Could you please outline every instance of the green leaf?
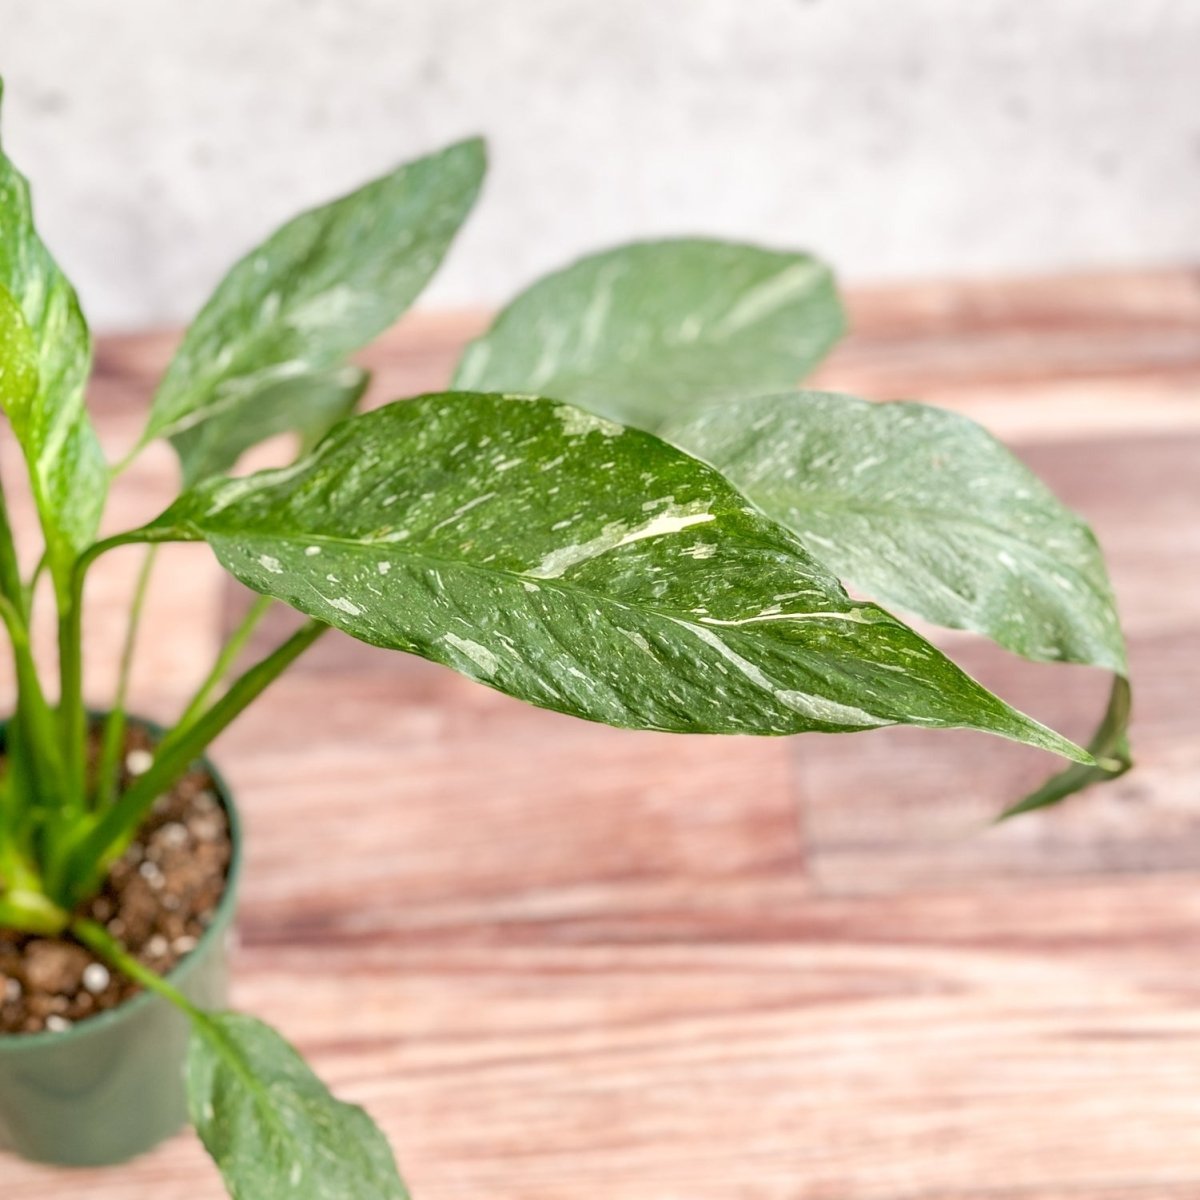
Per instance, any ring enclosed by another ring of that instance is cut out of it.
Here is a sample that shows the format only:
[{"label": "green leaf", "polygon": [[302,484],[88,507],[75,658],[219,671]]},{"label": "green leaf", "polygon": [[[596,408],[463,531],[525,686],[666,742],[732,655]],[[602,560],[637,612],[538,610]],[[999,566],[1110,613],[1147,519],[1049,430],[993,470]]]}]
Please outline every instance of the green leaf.
[{"label": "green leaf", "polygon": [[476,138],[412,162],[342,198],[297,216],[234,266],[189,329],[158,390],[142,443],[191,428],[218,414],[227,422],[231,412],[255,404],[266,386],[333,367],[396,321],[432,277],[478,194],[485,168],[484,144]]},{"label": "green leaf", "polygon": [[180,459],[185,487],[231,469],[245,451],[272,436],[287,432],[300,431],[302,450],[310,450],[331,427],[353,411],[366,388],[370,375],[357,367],[342,366],[267,383],[259,393],[247,398],[247,402],[216,411],[205,421],[174,434],[170,439]]},{"label": "green leaf", "polygon": [[843,331],[843,317],[829,268],[810,256],[707,240],[682,240],[630,245],[587,258],[536,283],[504,309],[488,332],[466,350],[453,384],[464,390],[529,392],[565,400],[619,421],[653,431],[676,413],[693,411],[697,406],[795,385],[827,352]]},{"label": "green leaf", "polygon": [[993,697],[904,624],[873,605],[855,602],[794,537],[749,505],[717,472],[652,436],[548,400],[452,393],[393,404],[339,424],[309,459],[289,469],[207,484],[184,496],[139,536],[148,540],[205,539],[237,578],[365,641],[422,655],[534,704],[618,726],[689,732],[784,734],[809,730],[849,731],[896,723],[975,727],[1090,762],[1081,750]]},{"label": "green leaf", "polygon": [[235,1013],[194,1013],[188,1068],[188,1093],[192,1124],[218,1166],[233,1200],[255,1200],[284,1195],[301,1200],[407,1200],[408,1195],[385,1137],[363,1109],[336,1100],[290,1044],[263,1022]]},{"label": "green leaf", "polygon": [[[844,397],[780,396],[746,400],[746,395],[791,384],[818,359],[840,330],[841,320],[830,278],[815,262],[801,258],[761,282],[735,281],[716,263],[723,253],[731,262],[743,249],[684,242],[634,248],[592,258],[537,284],[506,309],[489,332],[467,350],[455,381],[460,386],[541,391],[657,432],[721,469],[768,513],[801,536],[808,548],[840,575],[884,603],[896,604],[937,623],[979,631],[1027,657],[1085,662],[1125,675],[1124,647],[1103,562],[1091,532],[982,430],[961,418],[916,406],[867,406]],[[814,269],[812,293],[788,285],[804,280],[805,264]],[[1096,768],[1062,776],[1058,782],[1097,779]],[[734,347],[721,337],[731,324],[740,326]]]},{"label": "green leaf", "polygon": [[31,333],[15,300],[4,285],[0,285],[0,402],[5,412],[22,411],[27,408],[36,392],[38,382],[36,348]]},{"label": "green leaf", "polygon": [[[766,513],[786,526],[836,574],[866,594],[941,625],[982,633],[1011,651],[1033,660],[1083,662],[1116,673],[1115,705],[1091,749],[1100,756],[1121,758],[1128,769],[1128,746],[1120,755],[1129,703],[1125,649],[1112,590],[1097,541],[1088,526],[1062,504],[1037,477],[979,425],[965,417],[915,403],[871,403],[843,395],[807,392],[760,397],[680,417],[664,428],[664,437],[716,466]],[[1115,773],[1094,766],[1066,771],[1036,794],[1039,806]]]},{"label": "green leaf", "polygon": [[84,406],[84,390],[90,367],[90,336],[75,293],[36,233],[28,183],[0,148],[0,283],[19,309],[33,346],[37,386],[2,401],[29,468],[31,484],[46,538],[50,567],[61,590],[71,561],[95,537],[107,489],[107,468]]},{"label": "green leaf", "polygon": [[1038,478],[978,424],[960,415],[911,402],[873,403],[838,394],[802,392],[756,398],[682,417],[664,428],[663,437],[715,466],[766,513],[792,530],[834,573],[871,596],[944,626],[982,632],[1009,650],[1035,660],[1087,663],[1122,673],[1126,667],[1123,640],[1102,555],[1089,527],[1060,503]]}]

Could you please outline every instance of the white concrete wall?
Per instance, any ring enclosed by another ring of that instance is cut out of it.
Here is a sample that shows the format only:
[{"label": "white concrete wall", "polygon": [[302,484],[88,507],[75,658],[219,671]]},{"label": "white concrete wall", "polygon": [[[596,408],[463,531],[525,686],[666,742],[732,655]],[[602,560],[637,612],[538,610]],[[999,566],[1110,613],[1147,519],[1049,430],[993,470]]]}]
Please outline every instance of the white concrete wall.
[{"label": "white concrete wall", "polygon": [[850,278],[1027,271],[1200,259],[1200,0],[207,0],[0,0],[0,69],[8,79],[6,141],[35,180],[43,228],[80,287],[95,324],[106,328],[177,321],[191,312],[232,257],[300,206],[335,194],[400,160],[473,130],[488,134],[494,165],[484,201],[428,299],[443,304],[494,302],[539,271],[604,242],[653,233],[702,231],[817,249]]}]

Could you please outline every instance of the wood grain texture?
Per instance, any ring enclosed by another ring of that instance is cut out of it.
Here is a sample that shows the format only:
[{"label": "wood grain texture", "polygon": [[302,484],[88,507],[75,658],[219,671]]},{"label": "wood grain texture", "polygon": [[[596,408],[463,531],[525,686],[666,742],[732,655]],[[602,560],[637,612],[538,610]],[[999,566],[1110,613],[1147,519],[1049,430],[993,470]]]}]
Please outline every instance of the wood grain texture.
[{"label": "wood grain texture", "polygon": [[[887,289],[851,296],[855,333],[822,372],[822,384],[878,397],[920,396],[984,419],[1094,523],[1108,552],[1130,635],[1137,695],[1137,771],[1107,790],[996,830],[986,820],[1051,762],[989,738],[905,730],[788,741],[672,737],[611,731],[525,707],[434,667],[329,636],[221,741],[217,752],[247,811],[249,851],[237,1000],[293,1037],[341,1094],[367,1104],[389,1132],[421,1200],[683,1200],[1177,1200],[1200,1196],[1200,890],[1200,733],[1194,709],[1200,677],[1200,286],[1194,274],[1168,274]],[[201,552],[188,547],[158,577],[138,698],[151,715],[170,715],[245,601]],[[122,1172],[63,1175],[7,1160],[0,1164],[4,1191],[28,1200],[205,1200],[223,1193],[194,1141],[181,1138]],[[1080,737],[1101,703],[1105,682],[1087,670],[1030,666],[958,634],[943,641],[990,685]],[[479,318],[413,317],[370,356],[378,400],[438,387]],[[153,334],[104,342],[94,403],[107,445],[127,445],[172,338]],[[91,588],[95,701],[103,702],[134,559],[115,556]],[[153,454],[121,484],[114,525],[151,508],[169,492],[170,458]]]}]

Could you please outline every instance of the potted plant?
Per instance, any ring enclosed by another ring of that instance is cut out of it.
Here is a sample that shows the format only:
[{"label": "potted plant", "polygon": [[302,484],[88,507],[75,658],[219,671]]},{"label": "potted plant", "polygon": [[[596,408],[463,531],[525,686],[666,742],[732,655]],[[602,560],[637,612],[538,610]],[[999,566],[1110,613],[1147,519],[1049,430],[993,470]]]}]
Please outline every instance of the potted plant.
[{"label": "potted plant", "polygon": [[[223,937],[234,907],[240,838],[233,799],[203,754],[210,741],[327,629],[434,660],[524,701],[619,727],[767,735],[861,731],[897,723],[978,729],[1048,750],[1071,764],[1013,810],[1039,806],[1127,768],[1128,687],[1122,639],[1103,563],[1091,531],[978,425],[940,410],[793,389],[842,331],[831,273],[808,255],[696,239],[634,245],[583,260],[527,290],[462,357],[452,389],[355,414],[367,377],[347,357],[395,322],[432,275],[477,195],[485,169],[482,143],[471,140],[416,161],[287,224],[233,268],[188,330],[155,395],[143,435],[115,467],[105,462],[84,406],[90,338],[74,292],[35,232],[27,184],[0,150],[0,401],[25,460],[43,537],[36,565],[23,569],[0,502],[0,606],[19,686],[4,738],[0,806],[0,1145],[49,1161],[102,1163],[126,1158],[171,1132],[186,1110],[234,1196],[404,1196],[388,1144],[362,1110],[335,1101],[284,1039],[257,1020],[225,1011]],[[175,724],[164,730],[126,715],[126,679],[156,545],[205,540],[226,569],[260,596]],[[1027,658],[1088,663],[1114,674],[1109,711],[1087,751],[1005,704],[876,600],[944,626],[974,630]],[[115,546],[146,546],[115,697],[102,715],[84,709],[82,613],[89,566]],[[107,491],[142,448],[159,437],[171,441],[181,466],[181,495],[149,523],[105,537],[97,533]],[[247,670],[233,670],[258,620],[278,601],[300,610],[305,622]],[[283,430],[301,435],[293,465],[237,478],[229,473],[247,448]],[[59,658],[56,702],[29,646],[34,604],[56,606]]]}]

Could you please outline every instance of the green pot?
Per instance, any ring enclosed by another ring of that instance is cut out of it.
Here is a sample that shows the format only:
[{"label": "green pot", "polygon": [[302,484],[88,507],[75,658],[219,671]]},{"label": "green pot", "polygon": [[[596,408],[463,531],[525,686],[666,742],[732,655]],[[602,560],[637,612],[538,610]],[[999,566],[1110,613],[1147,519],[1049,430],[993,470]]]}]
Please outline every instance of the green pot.
[{"label": "green pot", "polygon": [[[178,1131],[186,1122],[185,1069],[189,1032],[187,1018],[163,998],[143,992],[118,1008],[84,1020],[67,1031],[0,1036],[0,1149],[14,1152],[28,1159],[60,1166],[104,1166],[122,1162],[148,1150]],[[225,892],[211,924],[195,948],[168,977],[193,1003],[204,1008],[224,1008],[227,1003],[227,945],[235,908],[241,856],[241,830],[228,787],[207,760],[203,760],[229,818],[233,850]]]}]

